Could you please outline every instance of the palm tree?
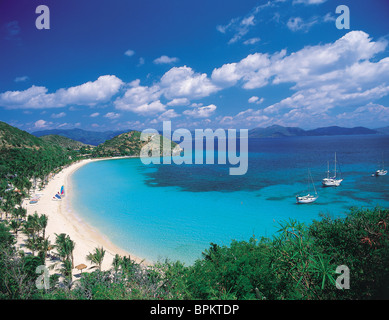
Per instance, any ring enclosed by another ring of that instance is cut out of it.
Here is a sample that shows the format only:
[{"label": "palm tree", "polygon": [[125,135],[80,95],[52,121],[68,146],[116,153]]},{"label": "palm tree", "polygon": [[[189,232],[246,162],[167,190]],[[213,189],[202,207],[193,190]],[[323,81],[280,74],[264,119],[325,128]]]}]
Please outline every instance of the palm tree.
[{"label": "palm tree", "polygon": [[47,239],[49,238],[45,239],[43,238],[41,242],[40,243],[40,248],[39,248],[42,253],[43,261],[44,265],[46,259],[48,250],[51,245],[50,241]]},{"label": "palm tree", "polygon": [[41,246],[40,239],[38,238],[33,237],[28,239],[27,239],[26,243],[26,247],[32,251],[32,255],[35,256],[35,251],[37,251],[39,250]]},{"label": "palm tree", "polygon": [[62,257],[64,261],[68,259],[71,263],[73,268],[74,263],[73,260],[73,251],[75,247],[75,242],[70,239],[69,235],[67,235],[63,233],[59,234],[61,235],[56,234],[56,242],[55,240],[57,250],[60,257]]},{"label": "palm tree", "polygon": [[17,220],[12,220],[10,224],[10,226],[16,236],[17,236],[18,231],[20,226],[21,226],[21,222]]},{"label": "palm tree", "polygon": [[90,268],[94,268],[98,267],[101,272],[101,268],[105,253],[105,251],[102,246],[102,248],[95,248],[95,252],[93,253],[89,253],[86,257],[86,259],[96,265]]},{"label": "palm tree", "polygon": [[71,266],[73,270],[74,267],[74,262],[73,253],[75,246],[75,242],[71,240],[69,236],[67,236],[67,237],[64,244],[65,248],[65,252],[67,253],[67,259],[71,261]]},{"label": "palm tree", "polygon": [[47,226],[48,221],[48,217],[44,214],[43,214],[38,218],[38,222],[37,220],[39,226],[42,231],[42,237],[45,238],[45,230]]},{"label": "palm tree", "polygon": [[117,254],[116,254],[113,260],[112,265],[114,269],[115,273],[116,275],[120,267],[121,261],[121,257]]}]

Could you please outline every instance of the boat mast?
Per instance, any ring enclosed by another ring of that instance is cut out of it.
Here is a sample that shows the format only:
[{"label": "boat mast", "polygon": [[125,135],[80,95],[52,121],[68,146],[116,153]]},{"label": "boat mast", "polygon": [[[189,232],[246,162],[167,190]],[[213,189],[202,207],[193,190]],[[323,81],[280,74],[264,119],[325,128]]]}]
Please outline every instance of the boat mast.
[{"label": "boat mast", "polygon": [[382,151],[382,169],[384,172],[384,155]]},{"label": "boat mast", "polygon": [[334,178],[336,178],[336,151],[335,153],[335,165],[334,174]]},{"label": "boat mast", "polygon": [[313,180],[312,176],[309,170],[309,176],[311,180],[313,187],[314,187],[315,195],[317,195],[317,193]]}]

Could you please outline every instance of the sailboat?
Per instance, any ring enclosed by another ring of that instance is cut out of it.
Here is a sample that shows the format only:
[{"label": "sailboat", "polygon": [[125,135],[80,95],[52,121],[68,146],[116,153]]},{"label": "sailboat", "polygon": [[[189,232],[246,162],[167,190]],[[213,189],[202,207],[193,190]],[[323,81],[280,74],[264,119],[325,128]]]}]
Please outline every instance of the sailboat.
[{"label": "sailboat", "polygon": [[62,186],[60,192],[61,199],[62,198],[66,197],[65,196],[65,191],[64,186]]},{"label": "sailboat", "polygon": [[59,193],[59,192],[53,196],[52,200],[55,201],[60,201],[62,199]]},{"label": "sailboat", "polygon": [[376,172],[371,176],[383,176],[387,174],[387,170],[384,170],[384,159],[382,162],[382,169],[380,169],[376,170]]},{"label": "sailboat", "polygon": [[324,178],[322,181],[323,186],[327,187],[331,186],[335,186],[336,187],[340,185],[343,180],[344,179],[336,179],[336,174],[337,174],[336,170],[337,170],[336,162],[337,164],[336,153],[335,151],[335,157],[334,172],[334,176],[332,177],[329,176],[330,173],[329,168],[329,164],[328,162],[327,178]]},{"label": "sailboat", "polygon": [[[317,200],[318,199],[318,195],[312,179],[312,177],[309,170],[308,171],[308,191],[307,195],[301,196],[300,195],[296,195],[296,203],[299,204],[304,204],[311,203]],[[309,187],[310,183],[309,178],[311,181],[312,185],[314,189],[315,195],[311,195],[309,192]]]}]

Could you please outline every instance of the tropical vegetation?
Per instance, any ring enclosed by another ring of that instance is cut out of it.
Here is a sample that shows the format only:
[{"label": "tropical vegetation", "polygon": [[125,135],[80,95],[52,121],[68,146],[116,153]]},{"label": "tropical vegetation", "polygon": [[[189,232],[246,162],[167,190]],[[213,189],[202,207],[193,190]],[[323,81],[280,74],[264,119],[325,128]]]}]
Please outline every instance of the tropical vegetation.
[{"label": "tropical vegetation", "polygon": [[[76,150],[55,145],[0,122],[0,299],[151,299],[228,299],[291,300],[376,299],[389,298],[389,208],[351,208],[343,218],[336,218],[326,215],[308,225],[292,220],[280,222],[278,232],[271,238],[253,236],[246,241],[232,241],[229,246],[221,246],[213,242],[191,266],[178,261],[160,261],[152,265],[139,264],[129,257],[116,255],[109,270],[102,270],[102,263],[106,257],[104,248],[95,248],[94,252],[84,253],[92,265],[86,272],[74,274],[75,270],[73,252],[77,244],[65,233],[56,234],[55,242],[51,244],[46,235],[48,216],[43,212],[27,215],[21,203],[35,189],[44,187],[51,175],[80,158],[82,154]],[[39,266],[52,267],[52,261],[61,268],[59,273],[52,274],[46,287],[42,288],[36,284],[43,278],[36,271]],[[342,285],[339,266],[349,270],[350,287]],[[134,142],[119,152],[136,152],[140,146]],[[16,242],[22,234],[25,239],[25,252]],[[123,136],[113,141],[118,142]],[[134,132],[131,137],[138,136]]]}]

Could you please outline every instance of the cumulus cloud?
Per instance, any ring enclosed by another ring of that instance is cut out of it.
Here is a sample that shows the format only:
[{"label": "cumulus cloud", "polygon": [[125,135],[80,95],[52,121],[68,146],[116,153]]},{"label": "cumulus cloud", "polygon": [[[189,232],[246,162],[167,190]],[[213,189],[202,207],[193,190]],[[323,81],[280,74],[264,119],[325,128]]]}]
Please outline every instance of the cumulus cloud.
[{"label": "cumulus cloud", "polygon": [[98,116],[101,114],[97,112],[93,113],[89,116],[93,118]]},{"label": "cumulus cloud", "polygon": [[169,57],[165,55],[162,56],[154,60],[154,63],[157,64],[169,64],[174,63],[178,61],[178,58],[174,57]]},{"label": "cumulus cloud", "polygon": [[71,104],[92,106],[109,101],[119,90],[123,83],[120,79],[112,75],[107,75],[105,76],[100,76],[95,82],[88,82],[78,86],[72,87],[66,89],[62,88],[53,93],[48,93],[48,89],[44,87],[33,86],[23,91],[8,91],[0,94],[0,106],[1,106],[11,109],[34,109],[57,108],[66,106]]},{"label": "cumulus cloud", "polygon": [[128,50],[124,53],[124,54],[129,57],[133,56],[134,54],[135,56],[135,51],[130,49]]},{"label": "cumulus cloud", "polygon": [[389,123],[389,108],[379,104],[369,103],[368,104],[360,107],[354,110],[341,113],[336,116],[336,119],[342,123],[346,123],[351,126],[358,126],[362,123],[366,126],[373,128],[384,127]]},{"label": "cumulus cloud", "polygon": [[292,96],[283,100],[277,104],[270,106],[268,110],[286,106],[292,108],[304,105],[317,105],[319,109],[324,105],[331,107],[347,99],[356,100],[366,98],[378,98],[387,94],[385,83],[389,83],[389,58],[384,58],[375,62],[369,60],[377,54],[385,50],[388,43],[384,40],[374,41],[365,33],[361,31],[352,31],[333,43],[306,47],[288,55],[285,49],[272,55],[260,53],[250,54],[239,62],[226,64],[213,70],[211,78],[213,82],[225,88],[241,83],[243,88],[250,89],[260,88],[270,84],[290,83],[295,85],[291,89],[299,90]]},{"label": "cumulus cloud", "polygon": [[174,109],[170,109],[166,111],[159,116],[158,117],[158,118],[152,120],[150,123],[154,124],[157,123],[170,120],[171,119],[175,118],[180,117],[180,115],[176,113]]},{"label": "cumulus cloud", "polygon": [[244,110],[233,116],[226,116],[217,118],[220,124],[227,127],[238,127],[245,128],[256,127],[260,126],[261,127],[265,127],[273,123],[274,120],[270,117],[266,115],[264,115],[262,110],[256,110],[249,108],[251,109]]},{"label": "cumulus cloud", "polygon": [[140,80],[135,80],[130,84],[130,88],[126,90],[124,96],[117,98],[114,103],[117,110],[131,111],[142,115],[153,114],[160,112],[165,111],[165,107],[159,100],[162,94],[162,92],[159,87],[160,86],[155,85],[150,87],[140,85]]},{"label": "cumulus cloud", "polygon": [[200,107],[198,107],[184,111],[183,114],[195,118],[207,118],[211,116],[215,111],[217,108],[215,105],[211,104],[211,105]]},{"label": "cumulus cloud", "polygon": [[57,114],[52,114],[51,117],[54,118],[61,118],[66,116],[66,113],[65,112],[61,112]]},{"label": "cumulus cloud", "polygon": [[261,104],[264,100],[264,98],[260,98],[256,96],[252,96],[252,97],[248,99],[249,104],[250,103]]},{"label": "cumulus cloud", "polygon": [[190,102],[189,99],[185,98],[176,98],[166,104],[169,106],[185,106],[189,105]]},{"label": "cumulus cloud", "polygon": [[109,112],[103,116],[105,117],[112,120],[115,119],[119,118],[120,116],[120,114],[112,112]]},{"label": "cumulus cloud", "polygon": [[182,106],[189,105],[191,99],[199,99],[221,90],[221,88],[215,85],[205,73],[197,73],[189,67],[185,66],[181,67],[173,67],[163,75],[159,81],[150,86],[142,86],[139,79],[130,83],[123,96],[119,97],[114,101],[115,109],[129,111],[143,115],[151,115],[166,111],[166,105],[160,101],[164,98],[171,101],[167,102],[167,106]]},{"label": "cumulus cloud", "polygon": [[181,67],[174,67],[164,74],[161,79],[159,84],[164,94],[167,99],[183,98],[192,99],[196,99],[205,97],[220,90],[208,77],[205,73],[200,74],[193,71],[192,68],[185,66]]},{"label": "cumulus cloud", "polygon": [[[272,58],[267,54],[255,53],[249,55],[237,63],[232,63],[226,64],[219,68],[214,69],[211,76],[212,80],[217,84],[223,87],[227,87],[235,85],[240,80],[244,81],[243,87],[247,89],[259,88],[268,84],[269,79],[272,75],[271,70]],[[277,53],[274,57],[278,57]]]},{"label": "cumulus cloud", "polygon": [[37,129],[40,129],[45,128],[52,123],[48,123],[47,121],[40,119],[42,120],[38,120],[34,123],[34,127]]}]

